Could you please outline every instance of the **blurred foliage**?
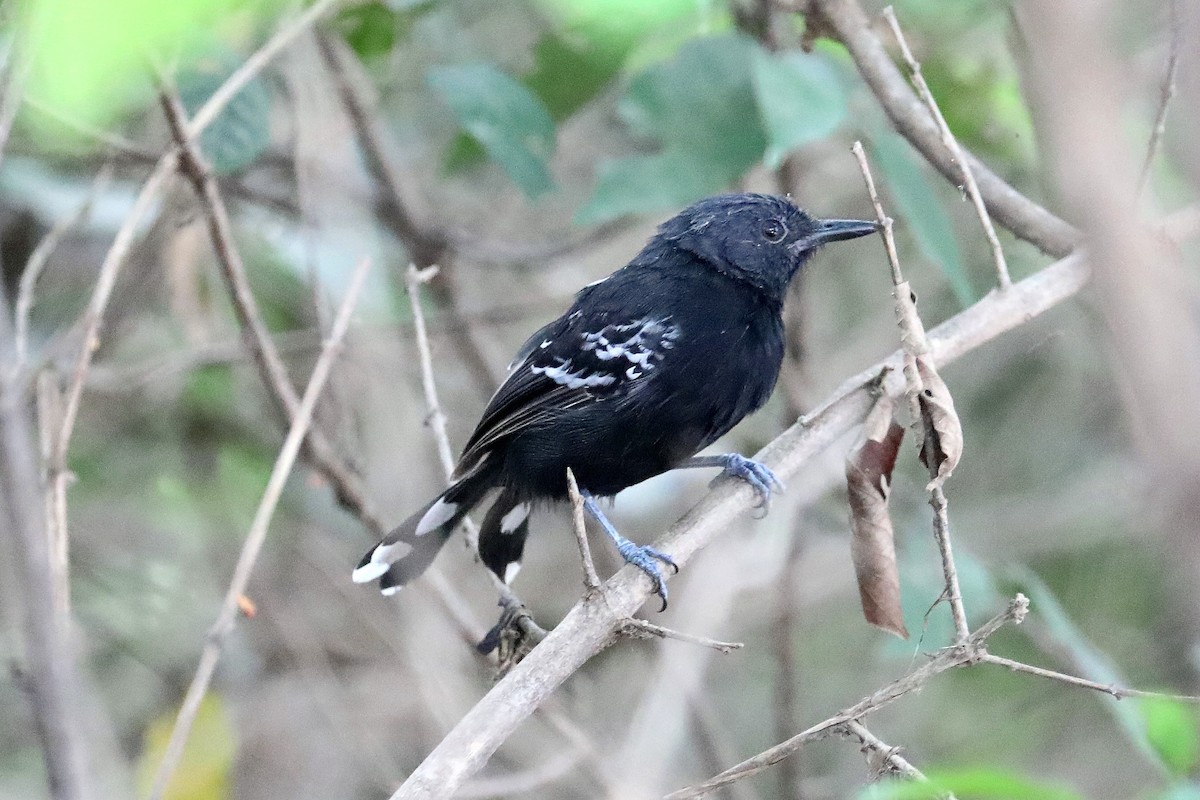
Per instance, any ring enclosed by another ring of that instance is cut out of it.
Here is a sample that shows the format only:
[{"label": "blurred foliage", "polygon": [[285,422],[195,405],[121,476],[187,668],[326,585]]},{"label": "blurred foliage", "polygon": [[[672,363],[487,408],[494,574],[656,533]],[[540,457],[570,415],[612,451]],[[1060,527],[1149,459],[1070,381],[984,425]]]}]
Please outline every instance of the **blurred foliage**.
[{"label": "blurred foliage", "polygon": [[859,794],[860,800],[937,800],[944,797],[946,792],[951,792],[960,800],[1082,800],[1081,796],[1074,792],[998,769],[977,768],[975,769],[945,770],[928,773],[928,782],[891,782],[875,784]]},{"label": "blurred foliage", "polygon": [[[210,693],[202,700],[179,765],[162,796],[166,800],[213,800],[229,796],[231,769],[236,748],[236,734],[224,702],[218,694]],[[144,795],[149,792],[156,768],[165,752],[178,711],[171,711],[153,722],[147,729],[139,769],[139,794]]]},{"label": "blurred foliage", "polygon": [[[260,77],[247,83],[232,99],[200,136],[201,147],[214,171],[219,174],[233,173],[249,165],[266,150],[270,142],[270,95],[264,80]],[[197,61],[179,76],[178,89],[181,100],[190,117],[196,113],[239,65],[239,61],[229,52],[223,51]]]},{"label": "blurred foliage", "polygon": [[252,27],[271,18],[281,0],[175,0],[166,3],[155,0],[107,0],[101,4],[85,0],[28,0],[24,7],[25,35],[34,45],[29,48],[29,95],[50,107],[86,124],[104,126],[129,108],[130,90],[143,81],[146,64],[178,58],[193,59],[211,40],[214,30],[230,34],[238,28]]}]

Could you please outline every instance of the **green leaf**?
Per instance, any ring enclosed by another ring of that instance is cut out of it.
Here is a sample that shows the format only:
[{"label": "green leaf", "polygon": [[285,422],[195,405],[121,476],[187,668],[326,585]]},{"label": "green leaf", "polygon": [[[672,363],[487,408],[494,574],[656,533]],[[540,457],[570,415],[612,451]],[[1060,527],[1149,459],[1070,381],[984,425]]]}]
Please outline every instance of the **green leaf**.
[{"label": "green leaf", "polygon": [[858,800],[941,800],[947,792],[952,793],[960,800],[1081,800],[1081,796],[1067,789],[1035,780],[1003,770],[988,768],[967,768],[963,769],[928,771],[928,782],[896,780],[873,784],[859,793]]},{"label": "green leaf", "polygon": [[950,220],[920,166],[913,158],[906,142],[896,134],[884,133],[874,137],[871,146],[872,154],[882,173],[884,182],[896,203],[896,212],[907,224],[922,254],[940,267],[960,304],[965,308],[978,298],[966,272]]},{"label": "green leaf", "polygon": [[696,168],[709,171],[713,177],[725,182],[739,175],[758,161],[766,142],[754,103],[750,67],[754,43],[741,35],[730,34],[694,40],[683,47],[673,59],[650,68],[633,80],[617,109],[634,133],[659,140],[665,149],[690,156]]},{"label": "green leaf", "polygon": [[[1029,597],[1031,608],[1044,622],[1053,639],[1068,652],[1081,677],[1106,685],[1127,685],[1122,675],[1110,658],[1094,646],[1078,628],[1053,593],[1040,577],[1030,570],[1017,570],[1016,577],[1023,592]],[[1103,697],[1103,701],[1131,742],[1154,763],[1171,773],[1171,766],[1162,756],[1151,738],[1147,720],[1140,704]]]},{"label": "green leaf", "polygon": [[[171,60],[189,56],[223,32],[224,22],[235,15],[242,30],[264,21],[279,6],[279,0],[109,0],[31,0],[21,17],[28,26],[25,36],[36,31],[37,47],[32,49],[27,93],[47,106],[67,114],[70,118],[101,128],[126,109],[131,93],[146,85],[148,61]],[[61,126],[47,129],[63,138]]]},{"label": "green leaf", "polygon": [[611,83],[621,68],[623,53],[588,46],[553,32],[542,37],[534,47],[534,70],[524,78],[524,82],[542,101],[553,119],[562,120],[569,116],[590,100]]},{"label": "green leaf", "polygon": [[836,72],[826,59],[817,54],[807,54],[797,51],[770,52],[759,46],[753,51],[752,68],[755,96],[767,139],[765,163],[768,168],[776,168],[790,151],[801,145],[827,136],[839,127],[846,115],[847,101]]},{"label": "green leaf", "polygon": [[625,214],[672,207],[724,188],[758,161],[766,144],[754,99],[750,63],[755,44],[741,35],[731,34],[693,40],[680,49],[674,58],[649,68],[634,78],[617,108],[632,132],[660,144],[658,156],[639,156],[612,163],[602,169],[598,184],[588,205],[579,213],[578,221],[599,222]]},{"label": "green leaf", "polygon": [[429,84],[453,111],[463,129],[479,142],[493,161],[499,165],[527,196],[534,198],[554,188],[546,163],[554,150],[555,136],[554,124],[545,106],[530,90],[510,76],[487,64],[468,64],[433,68],[427,77]]},{"label": "green leaf", "polygon": [[595,224],[628,213],[646,213],[684,204],[710,192],[713,186],[702,174],[693,169],[690,160],[684,155],[676,152],[645,156],[638,156],[607,162],[601,165],[597,183],[589,203],[576,215],[575,222],[581,225]]},{"label": "green leaf", "polygon": [[[202,701],[182,756],[163,796],[164,800],[206,800],[229,797],[230,775],[236,748],[233,726],[220,696],[210,692]],[[147,795],[156,770],[164,755],[178,711],[173,709],[154,720],[145,732],[142,752],[138,766],[139,795]]]},{"label": "green leaf", "polygon": [[384,3],[376,1],[344,9],[337,17],[336,25],[351,48],[361,57],[365,59],[388,54],[395,44],[397,37],[398,19],[396,13]]},{"label": "green leaf", "polygon": [[1139,698],[1136,703],[1144,722],[1147,740],[1169,772],[1176,777],[1186,777],[1200,762],[1200,738],[1197,733],[1196,723],[1191,708],[1168,698]]},{"label": "green leaf", "polygon": [[[270,93],[264,80],[257,77],[246,84],[202,133],[200,137],[201,148],[214,171],[220,174],[233,173],[249,165],[265,151],[270,142]],[[181,74],[179,80],[179,93],[184,106],[190,115],[195,114],[240,63],[231,56],[219,56],[205,61]]]}]

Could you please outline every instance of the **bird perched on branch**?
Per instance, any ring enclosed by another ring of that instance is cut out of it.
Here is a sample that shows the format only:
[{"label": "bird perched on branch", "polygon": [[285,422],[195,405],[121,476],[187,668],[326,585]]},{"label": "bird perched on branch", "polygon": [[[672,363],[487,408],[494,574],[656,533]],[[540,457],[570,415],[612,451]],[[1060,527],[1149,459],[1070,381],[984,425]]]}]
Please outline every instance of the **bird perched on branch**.
[{"label": "bird perched on branch", "polygon": [[393,594],[428,567],[457,524],[491,492],[500,491],[481,524],[478,546],[481,559],[500,579],[510,583],[519,569],[531,511],[538,502],[567,499],[566,469],[572,468],[587,510],[606,531],[625,560],[647,573],[666,608],[667,588],[660,565],[676,568],[669,555],[620,536],[595,501],[676,467],[716,467],[753,485],[764,508],[781,484],[768,467],[737,454],[694,456],[767,401],[777,379],[784,352],[783,303],[790,280],[822,245],[867,235],[877,228],[872,221],[815,219],[783,197],[735,193],[701,200],[665,223],[628,265],[580,290],[570,310],[532,335],[513,360],[509,375],[491,399],[459,459],[451,486],[376,544],[352,573],[355,583],[379,579],[383,594]]}]

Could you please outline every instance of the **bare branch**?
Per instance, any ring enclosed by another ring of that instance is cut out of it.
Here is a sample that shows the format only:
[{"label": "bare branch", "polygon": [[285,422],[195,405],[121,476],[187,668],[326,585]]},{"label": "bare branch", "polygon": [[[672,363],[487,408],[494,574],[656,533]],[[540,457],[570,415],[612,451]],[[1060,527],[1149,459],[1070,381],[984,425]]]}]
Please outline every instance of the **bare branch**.
[{"label": "bare branch", "polygon": [[420,286],[435,277],[439,269],[434,265],[421,270],[411,264],[406,273],[406,286],[412,311],[416,342],[419,355],[423,387],[427,410],[427,423],[433,432],[436,447],[446,482],[450,481],[454,472],[455,462],[447,432],[447,419],[441,408],[434,377],[431,351],[420,296]]},{"label": "bare branch", "polygon": [[50,257],[67,233],[87,219],[98,196],[103,192],[111,178],[112,170],[107,164],[97,175],[84,201],[70,214],[58,220],[37,245],[31,254],[21,274],[15,306],[15,323],[16,369],[23,370],[28,359],[28,332],[36,285]]},{"label": "bare branch", "polygon": [[[455,465],[446,425],[446,418],[441,408],[436,386],[432,358],[420,295],[419,287],[436,276],[438,269],[434,265],[421,270],[411,264],[406,274],[406,286],[413,314],[414,330],[419,357],[428,419],[446,481],[452,480]],[[484,569],[500,597],[500,604],[503,608],[502,620],[507,619],[518,628],[526,641],[536,643],[546,637],[546,631],[539,626],[510,587],[490,570]],[[469,517],[463,520],[469,550],[478,554],[478,528]],[[434,569],[430,569],[437,586],[448,585]]]},{"label": "bare branch", "polygon": [[[649,588],[634,568],[624,568],[604,584],[607,608],[592,603],[578,603],[536,649],[493,687],[426,758],[392,796],[393,800],[446,796],[482,766],[517,726],[582,664],[614,641],[619,624],[647,599]],[[1013,285],[1013,291],[991,294],[930,332],[931,355],[943,365],[1029,320],[1079,291],[1088,276],[1082,256],[1073,256]],[[862,422],[872,402],[872,390],[882,369],[889,366],[893,392],[899,388],[900,351],[845,382],[823,405],[788,429],[754,457],[770,466],[784,480],[795,474],[804,463]],[[696,551],[727,530],[733,519],[751,505],[756,497],[750,488],[737,482],[722,483],[679,520],[655,546],[669,551],[682,567]]]},{"label": "bare branch", "polygon": [[1119,699],[1130,697],[1141,698],[1156,698],[1191,704],[1200,704],[1200,696],[1162,693],[1135,689],[1100,683],[1083,678],[1027,664],[988,653],[982,657],[982,662],[1002,666],[1014,671],[1045,678],[1074,686],[1095,690]]},{"label": "bare branch", "polygon": [[672,639],[702,646],[727,654],[735,650],[744,648],[744,643],[738,642],[726,642],[683,632],[654,624],[638,618],[628,618],[621,629],[621,634],[643,638],[655,637],[665,639]]},{"label": "bare branch", "polygon": [[895,773],[919,781],[927,781],[925,775],[899,754],[899,748],[888,745],[877,737],[861,723],[852,719],[842,727],[845,734],[858,740],[862,747],[862,752],[868,756],[868,762],[873,768]]},{"label": "bare branch", "polygon": [[22,610],[25,676],[32,707],[32,716],[45,760],[50,796],[59,800],[86,800],[94,795],[88,779],[88,740],[84,732],[83,706],[76,657],[70,642],[70,619],[56,598],[54,572],[39,494],[38,461],[22,385],[14,370],[15,352],[7,298],[0,284],[0,519],[14,542]]},{"label": "bare branch", "polygon": [[668,794],[668,800],[684,800],[703,796],[720,787],[756,774],[794,753],[806,744],[823,738],[904,696],[922,688],[934,677],[952,668],[978,663],[984,652],[983,647],[989,637],[1007,623],[1021,624],[1028,610],[1028,600],[1019,593],[1009,604],[1005,611],[989,620],[967,639],[941,651],[923,666],[867,696],[854,705],[761,753],[734,766],[705,782]]},{"label": "bare branch", "polygon": [[900,27],[892,7],[888,6],[882,12],[898,41],[903,57],[911,72],[911,77],[919,95],[926,105],[936,124],[943,143],[950,152],[952,160],[959,167],[967,194],[975,209],[991,249],[999,287],[1004,290],[1011,286],[1011,280],[1003,251],[976,182],[973,172],[958,141],[952,132],[922,74],[920,65],[912,53]]},{"label": "bare branch", "polygon": [[[896,129],[946,178],[957,185],[960,179],[960,169],[942,143],[937,126],[922,103],[915,95],[871,28],[869,20],[856,0],[811,0],[807,8],[845,45],[864,79]],[[1061,258],[1074,249],[1080,237],[1074,228],[1012,187],[967,151],[963,161],[973,172],[987,207],[996,220],[1018,237],[1030,242],[1047,254]],[[790,2],[778,0],[786,9],[795,10]]]},{"label": "bare branch", "polygon": [[568,467],[566,472],[568,493],[572,508],[572,514],[573,528],[580,552],[584,576],[585,594],[591,594],[600,590],[600,581],[594,563],[588,542],[584,514],[584,504],[573,471]]},{"label": "bare branch", "polygon": [[226,639],[232,630],[238,613],[238,599],[245,591],[285,484],[297,457],[318,400],[331,370],[370,267],[369,260],[364,259],[356,269],[334,320],[328,339],[316,364],[283,446],[278,456],[243,547],[218,617],[210,631],[197,668],[175,722],[162,760],[157,769],[149,796],[150,800],[160,800],[181,757],[191,728],[210,683]]},{"label": "bare branch", "polygon": [[1151,168],[1165,132],[1165,124],[1169,106],[1175,93],[1183,26],[1179,8],[1179,0],[1170,0],[1169,9],[1170,38],[1168,56],[1160,91],[1160,101],[1147,146],[1147,150],[1138,177],[1137,191],[1140,196],[1147,183]]}]

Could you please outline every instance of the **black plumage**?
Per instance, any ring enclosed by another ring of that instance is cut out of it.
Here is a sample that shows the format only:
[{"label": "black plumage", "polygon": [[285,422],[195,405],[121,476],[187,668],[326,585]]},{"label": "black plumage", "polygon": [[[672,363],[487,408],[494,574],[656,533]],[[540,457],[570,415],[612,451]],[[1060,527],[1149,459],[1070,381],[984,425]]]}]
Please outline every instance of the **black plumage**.
[{"label": "black plumage", "polygon": [[755,485],[765,503],[777,481],[767,468],[735,454],[692,458],[766,401],[775,385],[784,353],[782,308],[789,281],[820,245],[871,233],[874,222],[814,219],[783,197],[741,193],[703,199],[667,222],[627,266],[579,291],[570,310],[532,335],[511,364],[509,376],[489,402],[458,463],[453,483],[441,496],[399,526],[366,555],[353,576],[359,583],[377,578],[388,595],[420,574],[431,562],[458,522],[493,489],[501,490],[480,527],[480,559],[502,579],[511,581],[519,564],[534,503],[566,499],[566,468],[572,468],[591,514],[600,521],[624,557],[648,573],[665,604],[666,587],[656,562],[672,564],[666,555],[623,539],[607,521],[594,501],[676,467],[719,466]]}]

